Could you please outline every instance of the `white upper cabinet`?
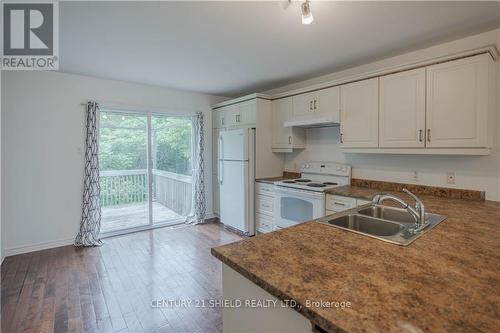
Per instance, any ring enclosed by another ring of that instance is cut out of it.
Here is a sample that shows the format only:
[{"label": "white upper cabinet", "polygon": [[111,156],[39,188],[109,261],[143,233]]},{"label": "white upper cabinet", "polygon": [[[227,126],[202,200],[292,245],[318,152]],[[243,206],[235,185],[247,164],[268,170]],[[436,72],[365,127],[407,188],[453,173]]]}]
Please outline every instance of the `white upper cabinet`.
[{"label": "white upper cabinet", "polygon": [[314,110],[317,115],[323,117],[328,117],[332,122],[339,123],[340,121],[340,86],[336,86],[327,89],[323,89],[316,92],[316,104],[313,103]]},{"label": "white upper cabinet", "polygon": [[217,129],[226,127],[225,126],[225,109],[227,108],[221,108],[213,110],[212,116],[213,118],[213,128],[217,128]]},{"label": "white upper cabinet", "polygon": [[313,115],[315,104],[317,108],[317,100],[315,103],[316,97],[316,92],[312,92],[310,93],[306,93],[298,95],[292,97],[293,103],[293,119],[309,118]]},{"label": "white upper cabinet", "polygon": [[418,68],[420,69],[411,70],[380,77],[379,137],[379,146],[385,148],[406,148],[425,147],[425,68]]},{"label": "white upper cabinet", "polygon": [[284,127],[284,123],[292,118],[292,96],[272,101],[272,130],[273,140],[272,147],[273,151],[291,152],[292,149],[301,148],[305,148],[305,130],[300,128],[288,127]]},{"label": "white upper cabinet", "polygon": [[257,100],[255,99],[248,101],[237,104],[238,124],[238,125],[243,126],[255,125],[256,121],[256,114],[257,104],[256,106]]},{"label": "white upper cabinet", "polygon": [[307,93],[296,95],[292,97],[293,111],[290,120],[293,121],[298,121],[297,126],[301,125],[300,121],[309,120],[308,124],[321,123],[339,123],[340,119],[340,88],[338,86]]},{"label": "white upper cabinet", "polygon": [[224,110],[225,115],[224,118],[225,127],[249,127],[255,125],[256,121],[256,99],[248,101],[238,103],[223,107],[216,110]]},{"label": "white upper cabinet", "polygon": [[459,148],[478,147],[488,147],[489,75],[488,71],[491,59],[487,53],[475,56],[434,65],[427,67],[427,114],[426,118],[427,136],[426,146],[434,148],[453,147]]},{"label": "white upper cabinet", "polygon": [[378,92],[378,78],[374,78],[343,85],[340,88],[341,112],[341,145],[344,148],[359,147],[378,147],[378,101],[379,97]]}]

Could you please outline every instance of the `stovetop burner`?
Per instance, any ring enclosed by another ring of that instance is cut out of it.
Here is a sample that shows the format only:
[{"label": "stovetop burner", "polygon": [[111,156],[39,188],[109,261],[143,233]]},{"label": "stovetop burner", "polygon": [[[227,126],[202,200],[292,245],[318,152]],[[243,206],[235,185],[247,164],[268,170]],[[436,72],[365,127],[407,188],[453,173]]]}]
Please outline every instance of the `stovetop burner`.
[{"label": "stovetop burner", "polygon": [[324,185],[338,185],[338,183],[332,182],[323,182]]},{"label": "stovetop burner", "polygon": [[308,184],[307,185],[307,186],[312,187],[326,187],[327,185],[319,183],[310,183]]},{"label": "stovetop burner", "polygon": [[308,179],[298,179],[294,181],[301,183],[307,183],[312,181]]},{"label": "stovetop burner", "polygon": [[296,183],[296,181],[294,180],[284,180],[283,183],[292,184],[292,183]]}]

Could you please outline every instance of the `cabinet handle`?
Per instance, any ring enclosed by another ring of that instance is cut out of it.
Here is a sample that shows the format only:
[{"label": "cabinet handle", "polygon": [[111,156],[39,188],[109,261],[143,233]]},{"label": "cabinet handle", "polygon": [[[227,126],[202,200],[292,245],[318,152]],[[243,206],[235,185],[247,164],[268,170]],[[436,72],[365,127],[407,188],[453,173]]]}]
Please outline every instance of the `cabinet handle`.
[{"label": "cabinet handle", "polygon": [[310,101],[310,110],[314,109],[313,108],[313,101]]},{"label": "cabinet handle", "polygon": [[423,131],[421,128],[419,131],[419,142],[423,142]]},{"label": "cabinet handle", "polygon": [[288,139],[289,144],[291,144],[291,136],[289,136]]},{"label": "cabinet handle", "polygon": [[430,142],[431,142],[431,129],[427,129],[427,141]]},{"label": "cabinet handle", "polygon": [[344,134],[340,133],[340,142],[343,143],[343,135]]},{"label": "cabinet handle", "polygon": [[317,101],[315,98],[314,103],[314,110],[318,109],[317,108]]},{"label": "cabinet handle", "polygon": [[224,125],[224,117],[222,117],[221,120],[221,124]]}]

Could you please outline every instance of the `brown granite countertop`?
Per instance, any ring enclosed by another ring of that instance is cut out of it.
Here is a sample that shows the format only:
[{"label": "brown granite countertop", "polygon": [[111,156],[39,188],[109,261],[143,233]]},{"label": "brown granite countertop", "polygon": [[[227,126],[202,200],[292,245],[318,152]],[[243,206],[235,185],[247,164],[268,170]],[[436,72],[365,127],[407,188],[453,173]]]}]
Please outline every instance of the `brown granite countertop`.
[{"label": "brown granite countertop", "polygon": [[284,180],[289,179],[293,179],[300,178],[301,174],[296,172],[294,172],[284,171],[282,176],[277,177],[261,178],[255,179],[256,182],[268,183],[272,184],[275,182]]},{"label": "brown granite countertop", "polygon": [[[407,247],[391,244],[312,221],[295,226],[212,249],[213,255],[279,299],[295,300],[299,303],[296,309],[315,324],[328,331],[370,332],[495,332],[500,328],[500,203],[488,201],[469,201],[421,196],[428,212],[446,215],[447,219]],[[335,194],[370,199],[373,194],[385,191],[351,187],[335,189]],[[306,306],[307,301],[349,301],[352,307],[343,309],[323,307]]]}]

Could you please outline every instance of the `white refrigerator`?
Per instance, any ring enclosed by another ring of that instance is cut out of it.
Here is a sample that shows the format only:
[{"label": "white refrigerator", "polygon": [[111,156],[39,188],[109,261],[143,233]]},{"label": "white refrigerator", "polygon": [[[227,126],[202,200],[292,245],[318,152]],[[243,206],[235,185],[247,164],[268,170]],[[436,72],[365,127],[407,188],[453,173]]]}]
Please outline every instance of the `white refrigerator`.
[{"label": "white refrigerator", "polygon": [[220,186],[220,219],[223,224],[240,232],[247,235],[255,235],[254,214],[254,189],[255,167],[255,129],[250,129],[246,128],[220,132],[218,142],[219,169],[218,178]]}]

